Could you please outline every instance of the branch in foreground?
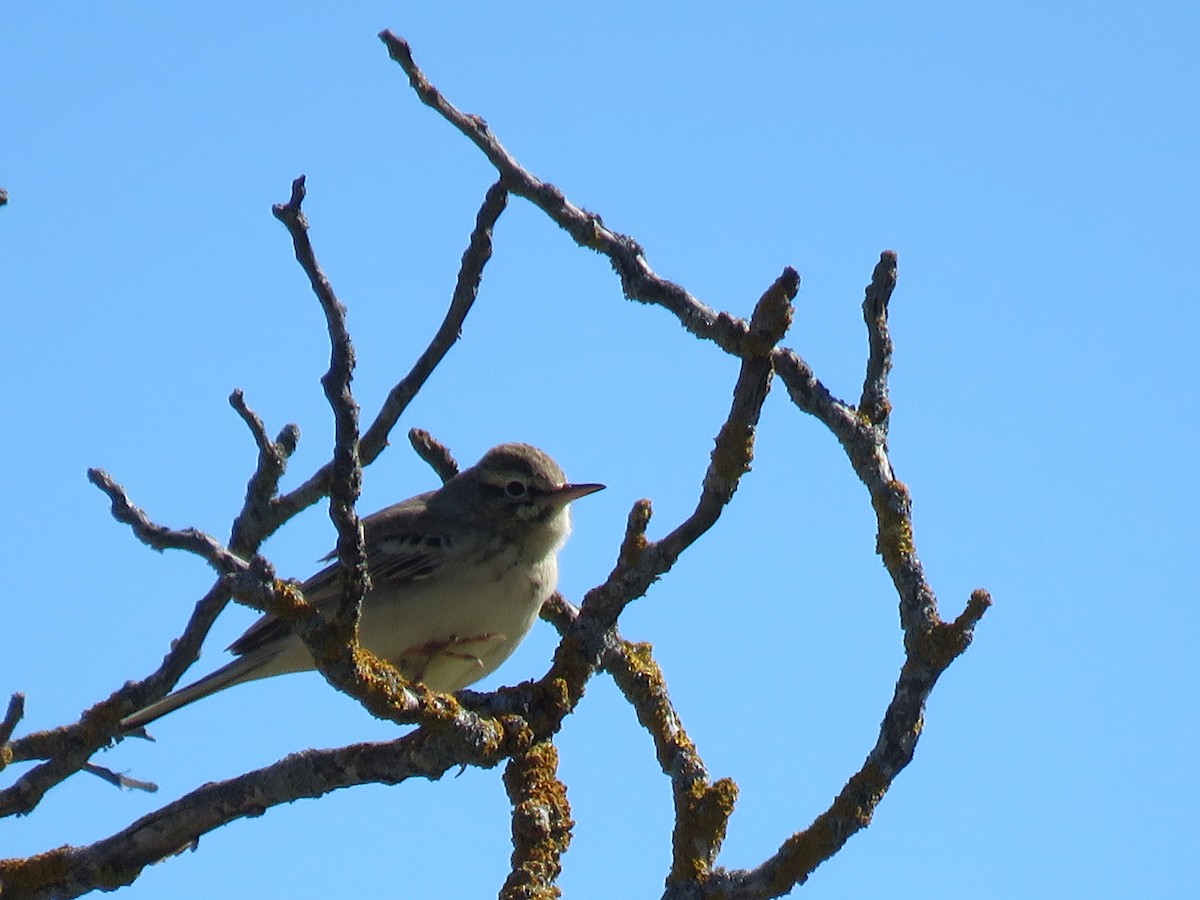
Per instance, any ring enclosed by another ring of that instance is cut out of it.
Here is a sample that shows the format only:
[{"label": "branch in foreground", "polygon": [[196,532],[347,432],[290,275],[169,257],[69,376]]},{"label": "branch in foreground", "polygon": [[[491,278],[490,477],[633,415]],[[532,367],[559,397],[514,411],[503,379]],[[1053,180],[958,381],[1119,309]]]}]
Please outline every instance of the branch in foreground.
[{"label": "branch in foreground", "polygon": [[558,754],[552,742],[544,741],[512,756],[504,774],[504,784],[513,807],[512,826],[512,870],[499,895],[502,900],[528,900],[532,898],[557,898],[561,892],[554,886],[562,868],[562,857],[570,843],[573,824],[565,786],[557,776]]},{"label": "branch in foreground", "polygon": [[0,884],[3,896],[31,900],[65,900],[99,888],[111,890],[134,881],[144,867],[196,846],[200,836],[238,819],[261,816],[268,808],[300,799],[315,798],[340,788],[369,783],[393,785],[415,777],[436,780],[456,766],[461,758],[472,758],[482,765],[494,765],[519,747],[508,738],[485,759],[469,733],[450,728],[411,734],[391,742],[353,745],[333,750],[310,750],[293,754],[265,768],[221,782],[207,784],[144,817],[114,835],[84,847],[61,847],[28,859],[0,859]]},{"label": "branch in foreground", "polygon": [[337,533],[336,553],[339,564],[342,595],[331,623],[336,642],[346,648],[342,663],[349,665],[354,653],[361,608],[369,586],[363,530],[355,510],[355,504],[361,492],[362,472],[359,456],[359,409],[350,387],[355,363],[355,353],[346,322],[346,311],[319,265],[309,237],[307,220],[301,208],[306,193],[305,179],[303,175],[294,180],[289,203],[272,206],[273,214],[287,229],[292,238],[296,258],[308,277],[325,317],[331,346],[330,367],[320,380],[334,417],[335,443],[328,478],[329,514]]}]

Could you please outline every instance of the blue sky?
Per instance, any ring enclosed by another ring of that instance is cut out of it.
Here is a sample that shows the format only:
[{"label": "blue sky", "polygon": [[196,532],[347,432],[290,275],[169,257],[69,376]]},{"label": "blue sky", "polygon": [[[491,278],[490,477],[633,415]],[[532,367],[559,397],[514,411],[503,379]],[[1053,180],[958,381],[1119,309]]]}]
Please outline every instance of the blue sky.
[{"label": "blue sky", "polygon": [[[788,340],[838,396],[857,397],[865,358],[861,294],[881,249],[899,252],[892,460],[914,495],[917,546],[947,618],[980,586],[996,599],[971,648],[935,689],[917,754],[865,830],[796,893],[814,897],[1177,896],[1197,891],[1196,649],[1194,349],[1200,14],[1194,4],[755,4],[748,14],[717,4],[481,5],[268,3],[138,7],[64,4],[6,8],[0,72],[0,263],[9,334],[0,359],[9,582],[0,641],[0,692],[25,691],[30,729],[57,725],[157,663],[211,577],[196,559],[149,552],[111,519],[85,468],[104,466],[157,521],[226,534],[254,461],[253,445],[225,399],[238,386],[273,430],[295,421],[304,435],[289,476],[293,485],[327,456],[333,433],[317,380],[328,362],[322,318],[270,207],[305,172],[314,246],[349,312],[360,363],[354,386],[368,415],[424,346],[443,314],[476,209],[494,174],[479,153],[417,100],[375,36],[385,26],[408,39],[427,74],[461,108],[480,114],[527,167],[644,244],[650,264],[712,305],[742,315],[787,264],[804,278]],[[652,642],[683,720],[713,775],[734,777],[742,791],[721,864],[753,866],[822,810],[871,748],[901,660],[895,596],[875,554],[871,506],[832,437],[777,393],[765,405],[754,469],[719,524],[622,619],[626,636]],[[462,339],[402,421],[395,446],[367,473],[363,512],[433,486],[433,475],[405,447],[403,428],[425,426],[468,462],[500,440],[528,440],[552,452],[573,479],[610,485],[578,505],[560,587],[573,599],[608,574],[631,502],[651,497],[659,536],[691,510],[737,364],[686,334],[666,312],[625,302],[609,269],[518,200],[497,225],[495,255]],[[497,770],[439,782],[352,790],[282,808],[205,836],[198,851],[147,871],[126,897],[319,896],[331,890],[471,897],[495,895],[508,868],[508,806]],[[56,789],[33,815],[0,826],[0,857],[95,840],[198,785],[267,764],[291,751],[395,734],[308,674],[240,687],[161,721],[155,744],[124,742],[97,761],[162,785],[159,795],[124,794],[83,775]],[[568,897],[657,896],[667,867],[672,803],[647,737],[608,681],[598,678],[558,741],[577,825],[561,883]],[[304,578],[333,541],[326,515],[314,508],[266,546],[282,573]],[[543,624],[489,685],[541,675],[555,643]],[[213,669],[253,613],[232,608],[214,630],[197,673]]]}]

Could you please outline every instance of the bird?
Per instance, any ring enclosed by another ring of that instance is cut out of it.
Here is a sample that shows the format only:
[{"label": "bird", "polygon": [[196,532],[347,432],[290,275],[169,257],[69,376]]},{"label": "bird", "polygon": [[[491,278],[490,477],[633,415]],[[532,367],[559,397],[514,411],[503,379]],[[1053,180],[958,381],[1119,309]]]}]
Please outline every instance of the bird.
[{"label": "bird", "polygon": [[[560,466],[545,452],[525,443],[505,443],[488,450],[477,464],[460,472],[438,488],[385,508],[361,519],[370,585],[360,610],[359,637],[362,646],[393,665],[409,680],[446,693],[460,690],[494,672],[512,653],[532,627],[545,600],[555,591],[558,577],[557,554],[570,533],[570,502],[605,488],[599,483],[568,483]],[[286,621],[267,613],[228,647],[237,658],[207,676],[120,720],[123,731],[134,731],[179,708],[237,684],[278,675],[316,669],[310,652]],[[306,600],[331,619],[342,595],[338,566],[335,562],[313,575],[300,586]]]}]

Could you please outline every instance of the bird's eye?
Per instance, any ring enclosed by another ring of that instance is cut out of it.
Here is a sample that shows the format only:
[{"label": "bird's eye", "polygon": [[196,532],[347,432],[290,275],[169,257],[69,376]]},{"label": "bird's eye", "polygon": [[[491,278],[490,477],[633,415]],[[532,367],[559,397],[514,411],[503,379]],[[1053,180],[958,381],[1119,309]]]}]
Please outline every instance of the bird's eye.
[{"label": "bird's eye", "polygon": [[505,485],[504,490],[507,496],[511,498],[518,498],[526,494],[527,489],[524,482],[517,480],[511,480]]}]

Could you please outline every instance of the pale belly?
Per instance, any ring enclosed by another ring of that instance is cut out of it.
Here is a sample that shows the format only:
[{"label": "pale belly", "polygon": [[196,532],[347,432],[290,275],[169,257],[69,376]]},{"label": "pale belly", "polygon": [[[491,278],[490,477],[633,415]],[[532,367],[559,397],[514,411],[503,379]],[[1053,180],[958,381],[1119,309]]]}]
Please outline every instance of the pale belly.
[{"label": "pale belly", "polygon": [[539,565],[498,567],[480,577],[447,579],[434,588],[418,584],[410,586],[403,600],[388,603],[372,596],[364,606],[360,627],[360,639],[363,646],[396,666],[405,677],[441,691],[457,691],[492,673],[509,657],[537,619],[543,601],[554,591],[557,578],[556,560],[553,553]]}]

